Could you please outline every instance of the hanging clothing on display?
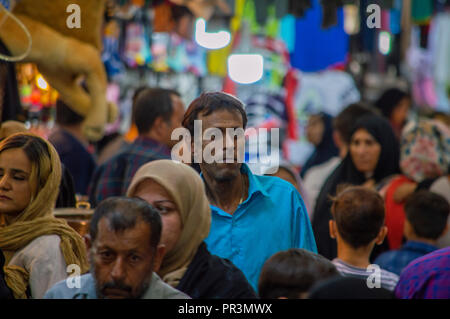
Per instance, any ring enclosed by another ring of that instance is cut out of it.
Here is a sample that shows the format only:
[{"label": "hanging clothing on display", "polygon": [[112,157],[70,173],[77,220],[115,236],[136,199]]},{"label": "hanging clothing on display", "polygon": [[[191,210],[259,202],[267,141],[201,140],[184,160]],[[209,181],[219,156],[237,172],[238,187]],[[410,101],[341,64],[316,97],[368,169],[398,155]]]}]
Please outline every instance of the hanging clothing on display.
[{"label": "hanging clothing on display", "polygon": [[432,72],[435,88],[437,101],[436,102],[436,109],[445,112],[450,112],[450,104],[448,90],[450,87],[450,12],[443,12],[436,15],[431,24],[428,47],[431,55],[432,67]]},{"label": "hanging clothing on display", "polygon": [[430,20],[433,13],[433,0],[412,0],[412,9],[411,11],[413,22],[420,25],[428,24]]},{"label": "hanging clothing on display", "polygon": [[296,38],[295,49],[291,57],[291,65],[305,72],[317,72],[339,64],[344,64],[347,60],[349,45],[349,37],[344,30],[344,18],[342,8],[338,10],[338,21],[337,25],[326,30],[321,29],[322,18],[322,9],[318,0],[314,0],[312,9],[308,10],[303,18],[296,20]]}]

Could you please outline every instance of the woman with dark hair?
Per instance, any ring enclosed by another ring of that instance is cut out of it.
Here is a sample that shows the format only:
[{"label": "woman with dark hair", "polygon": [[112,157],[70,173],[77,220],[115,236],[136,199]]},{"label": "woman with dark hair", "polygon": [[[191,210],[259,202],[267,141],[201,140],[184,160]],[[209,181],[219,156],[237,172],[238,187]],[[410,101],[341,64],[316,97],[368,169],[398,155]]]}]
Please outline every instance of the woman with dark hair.
[{"label": "woman with dark hair", "polygon": [[306,132],[308,141],[314,145],[315,149],[312,155],[311,155],[303,166],[301,172],[301,177],[303,178],[310,167],[324,163],[333,157],[338,156],[339,150],[335,144],[333,138],[333,117],[326,113],[322,112],[318,114],[314,114],[309,117]]},{"label": "woman with dark hair", "polygon": [[72,264],[78,265],[82,274],[88,270],[85,248],[82,238],[64,221],[54,217],[53,212],[61,180],[61,164],[57,153],[51,144],[36,135],[25,133],[17,133],[0,142],[0,216],[4,224],[0,229],[0,248],[5,256],[5,279],[15,298],[42,298],[47,289],[59,281],[67,277],[66,266]]},{"label": "woman with dark hair", "polygon": [[399,89],[395,88],[390,88],[384,92],[374,104],[382,113],[385,118],[388,119],[394,131],[396,138],[400,139],[402,129],[406,122],[411,106],[411,99],[409,95],[405,92]]},{"label": "woman with dark hair", "polygon": [[[349,143],[349,152],[342,162],[329,177],[322,188],[319,194],[312,221],[312,225],[315,236],[319,254],[331,259],[335,258],[337,254],[336,241],[329,236],[329,221],[332,217],[330,211],[331,205],[330,196],[335,196],[339,185],[360,185],[370,187],[375,187],[384,179],[399,172],[399,147],[393,131],[388,121],[377,115],[366,115],[359,119],[353,127]],[[379,249],[376,249],[375,253],[371,254],[373,259],[379,252]]]}]

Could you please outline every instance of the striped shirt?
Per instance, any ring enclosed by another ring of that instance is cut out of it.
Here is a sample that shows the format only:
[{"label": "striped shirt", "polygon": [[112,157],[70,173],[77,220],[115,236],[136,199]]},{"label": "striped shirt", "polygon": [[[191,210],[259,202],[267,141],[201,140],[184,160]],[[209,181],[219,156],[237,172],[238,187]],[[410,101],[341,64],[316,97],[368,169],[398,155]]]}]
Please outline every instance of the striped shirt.
[{"label": "striped shirt", "polygon": [[[356,278],[366,279],[370,276],[374,274],[375,270],[368,267],[367,269],[363,268],[356,267],[348,264],[337,258],[332,261],[340,273],[345,276],[358,277]],[[381,287],[386,289],[390,291],[394,290],[399,278],[399,276],[395,274],[382,269],[380,269],[380,281]]]}]

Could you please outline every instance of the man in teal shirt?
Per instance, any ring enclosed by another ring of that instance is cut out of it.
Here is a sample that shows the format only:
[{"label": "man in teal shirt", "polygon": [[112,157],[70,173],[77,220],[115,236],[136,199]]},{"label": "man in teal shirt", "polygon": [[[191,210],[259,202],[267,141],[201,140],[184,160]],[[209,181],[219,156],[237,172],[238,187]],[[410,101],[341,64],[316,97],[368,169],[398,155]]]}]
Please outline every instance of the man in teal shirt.
[{"label": "man in teal shirt", "polygon": [[[256,291],[261,269],[265,261],[275,253],[292,248],[303,248],[317,253],[315,241],[310,222],[304,203],[299,193],[291,184],[276,177],[253,175],[247,165],[239,162],[237,158],[237,145],[238,141],[234,138],[234,161],[230,163],[213,162],[209,164],[203,160],[199,163],[212,211],[212,222],[209,235],[205,241],[211,253],[230,260],[243,272]],[[202,126],[202,133],[211,128],[216,128],[224,132],[229,128],[235,129],[240,128],[245,129],[247,119],[243,104],[237,98],[222,92],[204,93],[192,102],[185,114],[183,125],[194,137],[194,120],[201,120]],[[203,151],[210,141],[202,141]],[[225,132],[223,146],[229,137]]]}]

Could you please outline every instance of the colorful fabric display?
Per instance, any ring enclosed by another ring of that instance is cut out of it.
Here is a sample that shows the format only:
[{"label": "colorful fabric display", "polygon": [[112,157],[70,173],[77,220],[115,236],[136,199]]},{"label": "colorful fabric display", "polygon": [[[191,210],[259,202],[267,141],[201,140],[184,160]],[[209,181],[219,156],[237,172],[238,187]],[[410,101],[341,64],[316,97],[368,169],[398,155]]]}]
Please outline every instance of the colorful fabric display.
[{"label": "colorful fabric display", "polygon": [[152,59],[149,47],[149,40],[144,27],[141,23],[133,22],[128,24],[126,28],[126,39],[124,57],[126,64],[130,67],[134,68],[138,66],[142,66],[150,63]]}]

